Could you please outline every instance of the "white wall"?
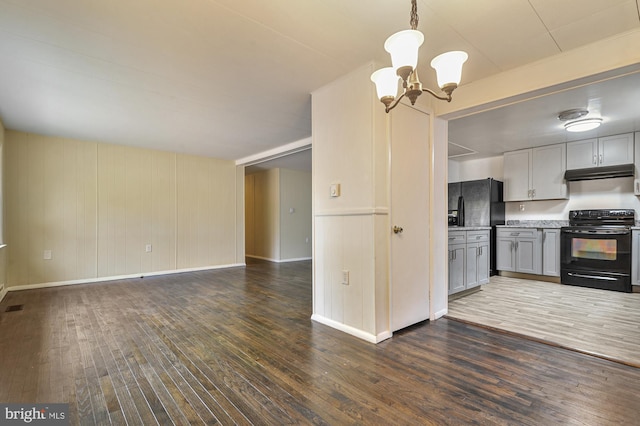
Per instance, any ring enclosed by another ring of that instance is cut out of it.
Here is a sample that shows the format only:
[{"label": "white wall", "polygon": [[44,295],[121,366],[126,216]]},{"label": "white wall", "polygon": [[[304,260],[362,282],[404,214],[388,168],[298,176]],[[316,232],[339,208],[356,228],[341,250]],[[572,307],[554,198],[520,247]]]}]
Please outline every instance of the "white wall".
[{"label": "white wall", "polygon": [[[555,200],[512,202],[507,202],[505,212],[507,220],[568,220],[569,210],[584,209],[619,208],[634,209],[640,214],[640,199],[633,194],[633,177],[624,178],[569,182],[569,200]],[[490,177],[503,181],[502,156],[484,159],[464,161],[449,160],[449,164],[456,163],[455,167],[459,181],[479,179]],[[524,211],[520,211],[520,206],[524,206]]]},{"label": "white wall", "polygon": [[503,176],[503,157],[501,156],[487,158],[468,160],[464,161],[452,160],[448,161],[449,165],[448,182],[454,182],[492,178],[499,180],[502,180]]},{"label": "white wall", "polygon": [[[379,341],[390,336],[389,312],[388,257],[389,232],[388,217],[388,177],[389,149],[386,133],[387,118],[375,94],[375,88],[369,77],[376,67],[369,63],[312,93],[314,244],[314,272],[313,319],[373,342]],[[329,191],[331,184],[341,184],[341,196],[332,198]],[[350,271],[350,285],[342,285],[342,273],[345,269]]]},{"label": "white wall", "polygon": [[280,169],[280,189],[279,193],[280,205],[280,246],[281,260],[310,259],[312,254],[312,181],[310,172],[285,169]]},{"label": "white wall", "polygon": [[[640,199],[633,194],[633,177],[609,179],[586,181],[569,182],[569,200],[557,200],[514,202],[506,203],[505,215],[507,220],[568,220],[568,214],[570,210],[583,209],[607,209],[611,208],[634,209],[640,214]],[[520,211],[520,205],[524,205],[524,211]]]}]

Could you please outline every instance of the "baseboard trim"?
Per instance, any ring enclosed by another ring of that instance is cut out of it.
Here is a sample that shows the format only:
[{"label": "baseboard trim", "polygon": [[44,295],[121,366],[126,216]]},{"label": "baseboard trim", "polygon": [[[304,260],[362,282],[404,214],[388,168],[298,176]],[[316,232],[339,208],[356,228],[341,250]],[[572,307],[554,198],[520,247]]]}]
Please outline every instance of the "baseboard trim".
[{"label": "baseboard trim", "polygon": [[292,262],[303,261],[312,260],[312,257],[308,257],[289,259],[279,259],[281,260],[264,257],[253,255],[248,255],[248,254],[244,256],[254,259],[263,260],[276,263],[283,263]]},{"label": "baseboard trim", "polygon": [[246,266],[245,262],[232,264],[220,265],[192,268],[187,268],[174,270],[151,272],[145,272],[133,274],[84,279],[64,281],[32,284],[8,287],[5,291],[19,291],[72,285],[89,284],[128,279],[177,274],[181,273],[202,271]]},{"label": "baseboard trim", "polygon": [[2,302],[2,301],[7,293],[8,293],[8,288],[4,284],[3,287],[1,291],[0,292],[0,302]]},{"label": "baseboard trim", "polygon": [[374,344],[380,343],[382,341],[392,337],[392,333],[388,330],[377,335],[372,334],[356,328],[352,327],[317,314],[313,314],[311,317],[312,320],[328,326]]}]

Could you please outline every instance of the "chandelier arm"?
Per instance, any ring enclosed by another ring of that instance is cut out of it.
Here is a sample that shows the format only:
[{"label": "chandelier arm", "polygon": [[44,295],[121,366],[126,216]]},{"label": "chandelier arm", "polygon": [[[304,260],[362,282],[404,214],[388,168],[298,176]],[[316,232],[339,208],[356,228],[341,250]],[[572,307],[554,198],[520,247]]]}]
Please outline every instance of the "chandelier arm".
[{"label": "chandelier arm", "polygon": [[427,88],[422,88],[422,91],[430,94],[434,97],[438,99],[448,101],[446,102],[451,102],[452,98],[451,94],[449,94],[446,96],[441,96],[437,94],[433,91]]},{"label": "chandelier arm", "polygon": [[385,109],[386,114],[387,113],[397,106],[397,105],[404,96],[405,96],[406,92],[407,91],[403,92],[401,96],[396,99],[394,103],[389,106],[388,105]]}]

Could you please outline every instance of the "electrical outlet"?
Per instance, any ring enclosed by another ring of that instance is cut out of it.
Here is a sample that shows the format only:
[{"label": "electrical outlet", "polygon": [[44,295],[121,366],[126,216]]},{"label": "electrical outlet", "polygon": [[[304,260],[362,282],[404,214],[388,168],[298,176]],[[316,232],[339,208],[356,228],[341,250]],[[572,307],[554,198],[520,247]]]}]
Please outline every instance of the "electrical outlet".
[{"label": "electrical outlet", "polygon": [[44,250],[43,257],[44,260],[51,260],[52,258],[52,250]]},{"label": "electrical outlet", "polygon": [[342,273],[342,284],[345,285],[349,285],[349,271],[347,270],[343,270]]},{"label": "electrical outlet", "polygon": [[521,211],[525,211],[525,206],[524,204],[520,204],[519,206],[519,210]]},{"label": "electrical outlet", "polygon": [[152,245],[150,244],[146,244],[145,248],[145,252],[149,253],[152,252]]}]

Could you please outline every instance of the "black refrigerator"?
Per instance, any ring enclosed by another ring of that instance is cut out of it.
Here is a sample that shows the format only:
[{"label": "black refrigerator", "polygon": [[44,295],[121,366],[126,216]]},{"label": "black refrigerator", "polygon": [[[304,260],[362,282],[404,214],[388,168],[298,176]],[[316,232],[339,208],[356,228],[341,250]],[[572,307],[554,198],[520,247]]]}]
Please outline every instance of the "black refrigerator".
[{"label": "black refrigerator", "polygon": [[490,226],[490,275],[496,275],[496,225],[505,225],[505,205],[503,199],[503,182],[490,178],[486,179],[448,183],[448,211],[457,211],[459,224],[466,227],[479,226]]}]

